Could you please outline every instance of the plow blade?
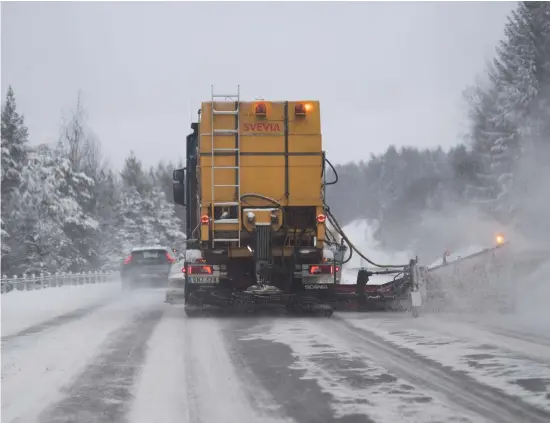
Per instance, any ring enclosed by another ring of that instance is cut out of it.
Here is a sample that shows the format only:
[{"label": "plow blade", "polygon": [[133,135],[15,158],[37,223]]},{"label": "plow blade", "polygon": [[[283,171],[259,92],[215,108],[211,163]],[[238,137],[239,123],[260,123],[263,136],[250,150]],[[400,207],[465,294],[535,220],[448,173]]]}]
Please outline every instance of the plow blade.
[{"label": "plow blade", "polygon": [[427,307],[434,311],[513,311],[515,307],[515,285],[512,278],[513,262],[510,249],[508,244],[503,244],[464,257],[460,257],[454,261],[429,268],[427,272],[426,284],[427,292]]}]

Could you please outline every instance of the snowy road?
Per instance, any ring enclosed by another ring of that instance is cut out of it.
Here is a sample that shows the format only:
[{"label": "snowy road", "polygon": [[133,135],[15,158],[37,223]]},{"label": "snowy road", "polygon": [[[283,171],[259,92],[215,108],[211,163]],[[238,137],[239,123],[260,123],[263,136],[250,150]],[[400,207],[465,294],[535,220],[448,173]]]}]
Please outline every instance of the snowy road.
[{"label": "snowy road", "polygon": [[[39,317],[31,318],[33,309],[29,308],[23,319],[14,311],[2,315],[2,422],[104,422],[169,423],[318,422],[441,423],[456,422],[541,423],[550,421],[550,334],[545,324],[537,333],[501,320],[484,319],[482,323],[453,316],[423,316],[417,320],[401,313],[338,313],[332,319],[303,317],[265,316],[254,318],[186,318],[182,307],[163,304],[163,290],[141,290],[124,295],[115,287],[95,287],[94,293],[77,301],[78,307],[58,307],[59,313],[40,311]],[[9,311],[8,298],[1,305]]]}]

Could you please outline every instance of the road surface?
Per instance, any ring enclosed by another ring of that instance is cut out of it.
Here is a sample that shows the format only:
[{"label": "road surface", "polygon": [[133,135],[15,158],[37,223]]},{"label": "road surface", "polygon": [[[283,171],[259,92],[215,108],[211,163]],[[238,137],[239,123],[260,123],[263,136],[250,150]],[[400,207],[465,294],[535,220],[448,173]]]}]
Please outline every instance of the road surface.
[{"label": "road surface", "polygon": [[417,319],[401,313],[336,313],[332,318],[275,316],[218,318],[187,318],[182,307],[164,304],[164,291],[152,289],[124,294],[117,290],[78,305],[61,314],[43,310],[34,320],[25,312],[26,320],[3,315],[2,350],[2,422],[33,423],[90,422],[173,423],[277,423],[281,422],[314,423],[330,422],[353,423],[375,422],[456,423],[548,423],[550,419],[550,334],[543,328],[538,332],[486,318],[481,322],[449,315],[424,315]]}]

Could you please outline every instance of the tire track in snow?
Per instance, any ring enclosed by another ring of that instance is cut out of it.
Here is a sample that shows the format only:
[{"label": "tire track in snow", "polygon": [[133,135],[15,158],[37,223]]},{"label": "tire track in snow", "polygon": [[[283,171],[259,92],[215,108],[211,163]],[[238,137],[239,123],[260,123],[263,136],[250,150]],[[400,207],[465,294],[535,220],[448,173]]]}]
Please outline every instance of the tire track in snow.
[{"label": "tire track in snow", "polygon": [[383,365],[396,374],[417,384],[442,393],[454,402],[496,423],[515,423],[522,421],[533,423],[547,423],[550,419],[550,413],[546,411],[526,403],[517,397],[509,395],[495,388],[478,382],[466,374],[453,370],[418,354],[411,350],[401,348],[367,330],[360,329],[338,316],[334,316],[330,323],[326,325],[326,329],[334,332],[335,336],[345,337],[356,344],[358,348],[365,347],[377,357]]},{"label": "tire track in snow", "polygon": [[133,321],[110,335],[100,349],[102,353],[96,358],[72,384],[63,390],[66,395],[64,399],[48,408],[39,418],[39,422],[46,423],[78,422],[82,423],[102,421],[113,423],[123,421],[130,401],[132,397],[134,380],[145,358],[147,341],[163,315],[164,310],[163,305],[159,306],[137,315]]},{"label": "tire track in snow", "polygon": [[532,343],[541,346],[550,347],[550,337],[541,334],[541,335],[522,332],[516,330],[505,328],[500,328],[492,325],[488,325],[484,324],[483,328],[493,333],[518,340]]},{"label": "tire track in snow", "polygon": [[[393,374],[385,367],[380,366],[377,355],[358,347],[356,340],[345,339],[332,333],[330,319],[281,319],[269,321],[265,319],[243,333],[241,339],[245,345],[250,343],[260,350],[249,362],[255,371],[262,376],[262,381],[279,391],[279,402],[284,404],[287,412],[299,422],[335,422],[356,423],[371,422],[384,423],[405,422],[446,423],[487,423],[463,407],[449,406],[445,398],[441,399],[437,392],[429,391]],[[245,351],[253,347],[245,346]]]},{"label": "tire track in snow", "polygon": [[226,334],[234,361],[243,369],[240,374],[244,384],[255,378],[259,384],[263,385],[288,416],[301,423],[375,423],[365,415],[357,414],[342,416],[336,416],[330,404],[333,399],[329,393],[323,391],[316,381],[304,378],[306,371],[292,368],[295,359],[289,346],[263,339],[256,338],[252,339],[246,336],[255,332],[261,324],[270,325],[270,319],[257,320],[247,318],[235,321],[234,330]]},{"label": "tire track in snow", "polygon": [[56,328],[70,323],[83,318],[97,310],[110,304],[103,301],[97,303],[90,306],[80,308],[44,321],[26,328],[13,334],[8,335],[1,338],[2,347],[6,343],[8,343],[16,339],[24,336],[37,334],[52,328]]},{"label": "tire track in snow", "polygon": [[260,423],[289,423],[294,421],[287,418],[282,407],[268,390],[250,375],[249,369],[242,367],[242,362],[235,356],[234,345],[230,340],[237,337],[234,322],[239,319],[212,317],[183,319],[183,334],[185,341],[184,347],[185,377],[182,383],[190,423],[213,423],[221,421],[231,423],[255,422]]}]

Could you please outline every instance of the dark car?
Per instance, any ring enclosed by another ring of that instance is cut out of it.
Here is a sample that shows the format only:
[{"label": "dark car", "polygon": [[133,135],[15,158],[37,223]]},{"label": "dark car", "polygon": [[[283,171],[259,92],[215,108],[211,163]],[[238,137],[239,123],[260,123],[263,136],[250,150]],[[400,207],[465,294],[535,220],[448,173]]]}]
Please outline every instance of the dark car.
[{"label": "dark car", "polygon": [[173,257],[170,249],[162,246],[155,246],[151,247],[146,247],[134,248],[131,252],[129,256],[124,259],[121,268],[121,279],[123,289],[131,289],[139,286],[160,287],[167,287],[171,268],[176,259]]}]

